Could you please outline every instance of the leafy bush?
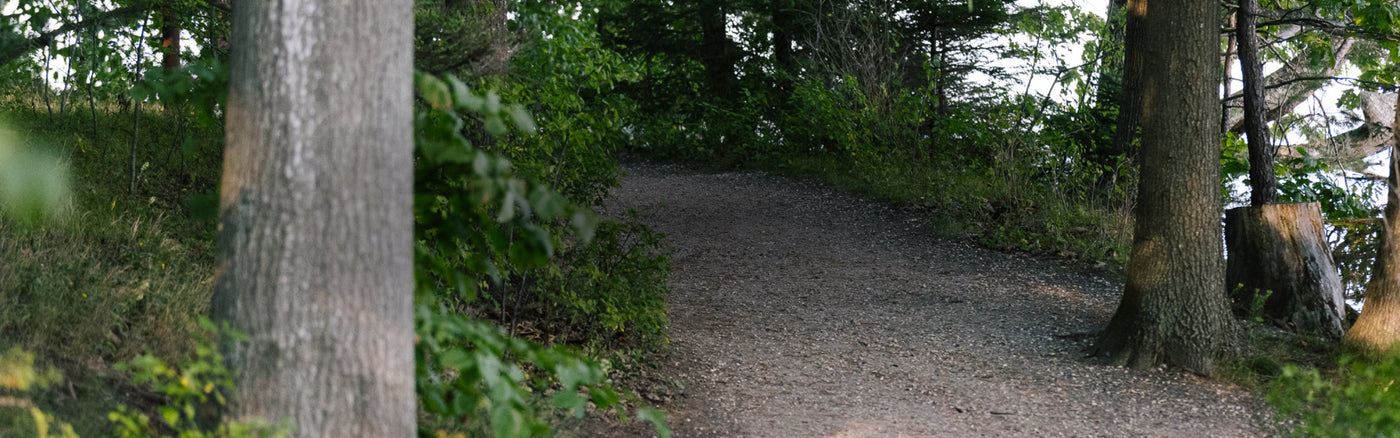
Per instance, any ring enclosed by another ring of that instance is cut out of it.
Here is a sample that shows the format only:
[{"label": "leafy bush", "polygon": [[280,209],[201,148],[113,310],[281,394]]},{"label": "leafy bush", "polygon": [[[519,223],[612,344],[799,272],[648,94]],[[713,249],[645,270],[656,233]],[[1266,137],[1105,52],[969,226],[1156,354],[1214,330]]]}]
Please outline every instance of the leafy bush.
[{"label": "leafy bush", "polygon": [[[482,305],[479,298],[494,299],[481,289],[517,289],[529,273],[552,266],[557,249],[571,242],[586,248],[593,242],[596,220],[590,210],[576,206],[550,187],[518,177],[509,160],[478,150],[464,134],[468,118],[479,122],[492,137],[507,133],[507,119],[525,134],[536,130],[534,123],[520,106],[503,106],[495,93],[478,94],[452,76],[442,79],[421,72],[417,78],[419,95],[428,105],[416,117],[418,163],[416,172],[417,296],[417,375],[419,403],[427,413],[449,419],[484,415],[494,436],[527,436],[547,433],[548,427],[529,402],[531,392],[550,392],[553,404],[581,416],[589,400],[601,410],[617,406],[620,400],[602,365],[561,347],[548,347],[512,336],[496,326],[470,317]],[[647,301],[641,311],[628,305],[589,309],[588,317],[613,316],[622,325],[635,315],[618,313],[617,308],[652,315],[664,312],[663,302]],[[657,411],[640,408],[638,418],[656,423],[659,433],[668,434]],[[483,305],[503,316],[507,310],[503,299]],[[420,434],[447,433],[431,423],[420,424]],[[566,308],[576,307],[582,301],[554,295]],[[588,263],[610,262],[584,250],[573,254],[589,255]],[[555,235],[571,229],[577,240],[567,241]],[[606,240],[598,247],[616,251],[617,243]],[[571,260],[569,269],[596,266]],[[514,329],[514,321],[501,320]],[[574,284],[594,288],[597,284]]]},{"label": "leafy bush", "polygon": [[[34,364],[34,355],[17,347],[13,347],[0,356],[0,437],[16,437],[31,436],[41,438],[57,437],[66,438],[77,438],[71,425],[56,421],[53,416],[36,407],[27,396],[17,395],[46,388],[63,380],[61,374],[55,368],[37,369]],[[50,433],[50,429],[56,426],[58,430],[56,435]]]},{"label": "leafy bush", "polygon": [[[451,421],[436,421],[420,425],[420,435],[432,436],[446,431],[435,426],[463,427],[458,418],[485,417],[492,435],[499,437],[535,436],[548,434],[549,426],[536,412],[530,401],[537,393],[547,395],[553,407],[565,409],[576,416],[582,416],[590,401],[598,410],[618,407],[621,401],[618,392],[607,378],[604,365],[562,347],[547,347],[508,335],[498,326],[420,304],[417,313],[417,331],[420,339],[415,348],[418,395],[421,408],[428,413]],[[669,436],[662,412],[648,408],[641,408],[636,411],[637,420],[652,422],[661,436]]]},{"label": "leafy bush", "polygon": [[665,281],[670,269],[668,254],[662,248],[663,235],[638,222],[638,212],[631,211],[626,222],[610,221],[600,223],[591,242],[575,246],[561,256],[556,268],[548,269],[535,289],[542,303],[554,304],[541,309],[547,319],[562,320],[567,330],[582,330],[581,340],[606,340],[620,337],[630,329],[643,344],[653,345],[665,337],[668,320],[666,314],[666,298],[669,292]]},{"label": "leafy bush", "polygon": [[293,427],[289,422],[273,425],[261,418],[232,422],[219,418],[220,410],[233,390],[233,372],[227,368],[218,348],[219,337],[224,336],[236,341],[247,341],[246,337],[226,327],[218,328],[208,318],[200,318],[201,331],[197,336],[196,357],[177,366],[168,365],[165,361],[148,354],[138,357],[129,363],[119,363],[114,368],[121,371],[131,371],[132,384],[148,385],[163,396],[165,403],[154,408],[157,418],[154,424],[148,415],[121,404],[107,416],[114,426],[114,434],[123,438],[138,438],[175,436],[181,438],[257,438],[290,436]]},{"label": "leafy bush", "polygon": [[1313,368],[1303,368],[1293,365],[1285,365],[1281,374],[1270,386],[1266,399],[1277,408],[1282,415],[1300,421],[1293,433],[1302,436],[1343,437],[1389,437],[1400,436],[1400,397],[1396,396],[1400,388],[1400,355],[1391,355],[1375,361],[1363,361],[1346,358],[1341,360],[1337,369],[1325,373]]},{"label": "leafy bush", "polygon": [[[166,401],[153,409],[158,415],[155,422],[145,413],[120,404],[106,416],[113,424],[113,435],[125,438],[168,437],[193,438],[257,438],[290,436],[291,426],[285,423],[275,427],[260,419],[235,422],[220,421],[217,408],[225,403],[225,395],[232,392],[232,372],[226,368],[216,345],[218,336],[242,337],[227,328],[220,330],[205,317],[200,320],[202,331],[197,337],[197,358],[175,366],[168,365],[165,361],[148,354],[138,357],[130,363],[118,363],[115,368],[121,371],[132,371],[131,383],[138,387],[150,387]],[[25,392],[45,388],[64,380],[58,369],[36,370],[33,355],[15,346],[10,351],[0,356],[0,427],[0,437],[10,437],[9,432],[31,432],[26,436],[78,438],[71,425],[56,420],[53,415],[43,412],[27,399],[10,396],[11,391]],[[7,410],[28,410],[29,422],[20,421]],[[53,427],[58,427],[58,435],[49,434]]]}]

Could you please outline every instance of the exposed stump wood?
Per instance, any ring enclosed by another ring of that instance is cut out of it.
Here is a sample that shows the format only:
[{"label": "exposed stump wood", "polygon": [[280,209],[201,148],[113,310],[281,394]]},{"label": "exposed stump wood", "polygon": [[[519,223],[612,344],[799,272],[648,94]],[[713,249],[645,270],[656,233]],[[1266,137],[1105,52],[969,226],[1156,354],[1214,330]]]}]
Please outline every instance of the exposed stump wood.
[{"label": "exposed stump wood", "polygon": [[1273,291],[1263,303],[1262,317],[1276,326],[1338,340],[1344,332],[1344,303],[1342,283],[1323,232],[1323,221],[1319,203],[1293,203],[1243,207],[1229,210],[1226,215],[1225,234],[1229,257],[1227,267],[1227,286],[1236,316],[1246,316],[1251,313],[1256,292]]}]

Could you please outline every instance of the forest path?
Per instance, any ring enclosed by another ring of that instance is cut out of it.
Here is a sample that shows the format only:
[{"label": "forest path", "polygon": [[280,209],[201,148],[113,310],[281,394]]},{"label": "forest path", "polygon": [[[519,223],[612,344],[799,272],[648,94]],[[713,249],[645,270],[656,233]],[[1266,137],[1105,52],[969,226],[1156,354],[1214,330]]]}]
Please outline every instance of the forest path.
[{"label": "forest path", "polygon": [[1247,391],[1176,372],[1140,372],[1100,365],[1083,357],[1089,332],[1103,328],[1117,303],[1122,286],[1094,276],[1070,272],[1053,262],[987,250],[932,234],[916,216],[841,194],[820,184],[752,172],[709,174],[667,165],[631,163],[607,215],[635,207],[651,213],[645,222],[667,235],[674,249],[670,304],[672,354],[657,372],[680,382],[684,388],[667,406],[676,436],[832,437],[975,436],[1144,436],[1217,437],[1266,435],[1267,408]]}]

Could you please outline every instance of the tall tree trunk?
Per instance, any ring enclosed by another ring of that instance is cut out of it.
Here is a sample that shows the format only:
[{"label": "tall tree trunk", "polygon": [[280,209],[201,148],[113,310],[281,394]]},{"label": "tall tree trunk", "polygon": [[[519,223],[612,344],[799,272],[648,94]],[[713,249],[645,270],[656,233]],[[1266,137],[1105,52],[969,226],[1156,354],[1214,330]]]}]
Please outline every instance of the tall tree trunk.
[{"label": "tall tree trunk", "polygon": [[1139,138],[1140,121],[1142,117],[1144,70],[1144,63],[1150,56],[1128,56],[1133,52],[1144,54],[1153,41],[1145,41],[1146,36],[1133,32],[1134,28],[1143,29],[1145,1],[1130,1],[1126,3],[1124,21],[1125,29],[1123,41],[1124,55],[1122,70],[1122,79],[1118,98],[1119,110],[1112,150],[1114,155],[1126,157],[1135,164],[1138,160],[1138,152],[1134,144]]},{"label": "tall tree trunk", "polygon": [[1217,121],[1219,4],[1211,1],[1130,0],[1127,6],[1128,18],[1126,64],[1141,66],[1142,105],[1122,110],[1140,113],[1142,130],[1141,169],[1134,239],[1123,299],[1096,346],[1097,353],[1107,356],[1110,363],[1146,369],[1163,363],[1207,375],[1214,372],[1217,361],[1232,347],[1231,319],[1225,297],[1220,220],[1222,214],[1218,188],[1220,171]]},{"label": "tall tree trunk", "polygon": [[181,66],[181,37],[180,14],[171,6],[167,5],[161,9],[161,18],[162,22],[161,33],[161,51],[163,52],[162,65],[167,70],[177,68]]},{"label": "tall tree trunk", "polygon": [[727,33],[725,8],[721,1],[715,0],[708,0],[699,4],[698,9],[701,37],[700,58],[706,69],[710,90],[721,96],[729,96],[734,91],[732,86],[734,79],[733,63],[730,53],[730,43]]},{"label": "tall tree trunk", "polygon": [[[1233,33],[1228,36],[1223,57],[1222,70],[1223,78],[1221,82],[1222,85],[1223,95],[1228,96],[1231,94],[1231,68],[1237,49],[1237,43],[1235,35]],[[1221,105],[1220,124],[1220,132],[1223,134],[1229,131],[1229,100],[1222,100],[1220,104]],[[1234,26],[1235,14],[1230,14],[1228,25]]]},{"label": "tall tree trunk", "polygon": [[1267,124],[1265,120],[1264,83],[1255,23],[1258,12],[1257,0],[1241,0],[1236,17],[1236,34],[1243,81],[1245,131],[1248,138],[1248,146],[1250,166],[1251,204],[1256,207],[1275,202],[1277,187],[1273,164],[1276,151],[1271,145]]},{"label": "tall tree trunk", "polygon": [[416,434],[412,310],[412,192],[411,131],[413,3],[407,0],[362,2],[306,0],[295,2],[236,2],[226,128],[226,151],[220,203],[218,274],[212,311],[217,319],[229,321],[251,339],[229,347],[228,361],[238,373],[230,418],[289,419],[303,437],[404,437]]},{"label": "tall tree trunk", "polygon": [[1099,85],[1095,95],[1095,107],[1104,108],[1117,105],[1123,82],[1123,53],[1125,46],[1125,26],[1124,13],[1126,5],[1126,0],[1109,0],[1106,15],[1107,27],[1100,43],[1102,52],[1098,67]]},{"label": "tall tree trunk", "polygon": [[[1370,280],[1365,289],[1364,304],[1359,317],[1342,341],[1345,346],[1362,351],[1371,352],[1387,351],[1400,342],[1400,245],[1397,239],[1400,233],[1400,163],[1400,140],[1392,149],[1389,170],[1387,204],[1384,211],[1383,229],[1380,234],[1380,243]],[[1391,129],[1400,134],[1400,111],[1397,111]]]},{"label": "tall tree trunk", "polygon": [[773,38],[775,60],[779,69],[789,70],[795,65],[792,47],[793,21],[790,0],[770,0],[770,6],[774,29]]}]

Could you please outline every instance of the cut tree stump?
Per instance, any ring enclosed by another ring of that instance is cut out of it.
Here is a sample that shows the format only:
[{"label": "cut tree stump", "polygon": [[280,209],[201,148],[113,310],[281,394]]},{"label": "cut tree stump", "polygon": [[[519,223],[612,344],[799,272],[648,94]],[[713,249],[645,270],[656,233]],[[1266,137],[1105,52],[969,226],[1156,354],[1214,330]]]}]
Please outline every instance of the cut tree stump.
[{"label": "cut tree stump", "polygon": [[1226,213],[1225,236],[1229,258],[1227,266],[1227,288],[1236,316],[1247,317],[1256,312],[1255,294],[1272,291],[1263,302],[1261,316],[1268,322],[1293,331],[1318,335],[1331,339],[1338,339],[1343,335],[1344,301],[1342,284],[1327,241],[1324,236],[1322,214],[1318,203],[1291,203],[1233,208]]}]

